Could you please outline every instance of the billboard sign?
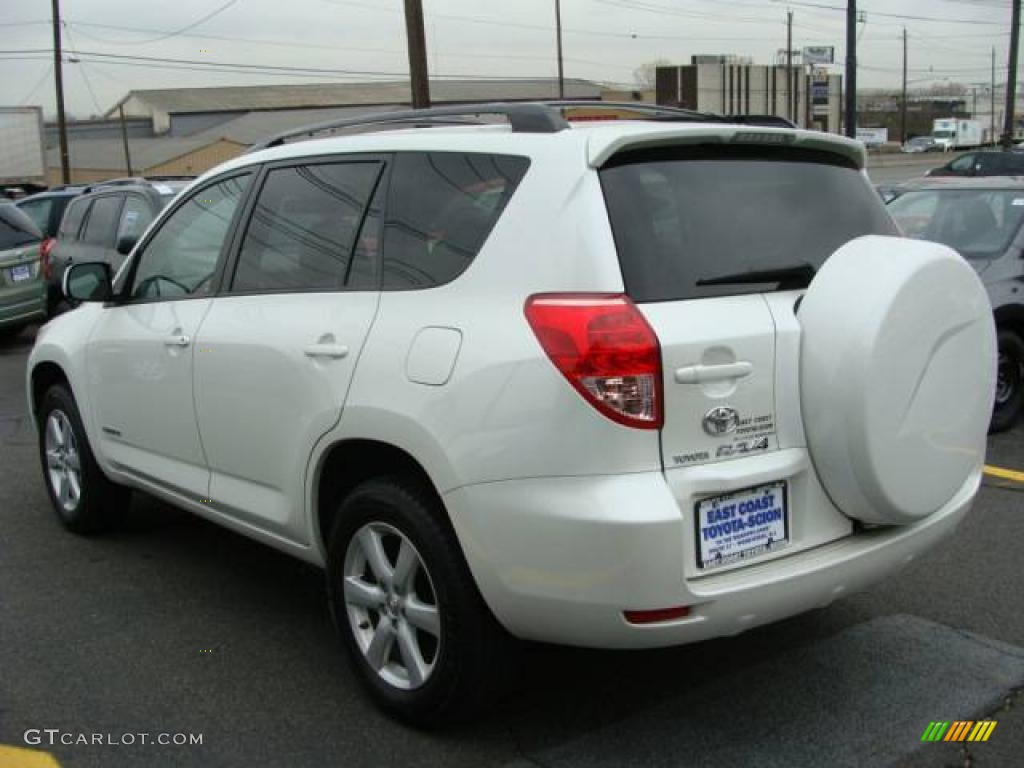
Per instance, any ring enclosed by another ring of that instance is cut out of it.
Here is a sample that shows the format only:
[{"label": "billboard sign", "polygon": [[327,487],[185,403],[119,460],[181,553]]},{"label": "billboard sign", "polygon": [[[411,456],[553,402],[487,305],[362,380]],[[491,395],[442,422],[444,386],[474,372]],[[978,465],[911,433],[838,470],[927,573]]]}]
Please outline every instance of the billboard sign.
[{"label": "billboard sign", "polygon": [[818,65],[823,64],[834,64],[834,47],[830,46],[808,46],[803,48],[802,55],[804,64]]}]

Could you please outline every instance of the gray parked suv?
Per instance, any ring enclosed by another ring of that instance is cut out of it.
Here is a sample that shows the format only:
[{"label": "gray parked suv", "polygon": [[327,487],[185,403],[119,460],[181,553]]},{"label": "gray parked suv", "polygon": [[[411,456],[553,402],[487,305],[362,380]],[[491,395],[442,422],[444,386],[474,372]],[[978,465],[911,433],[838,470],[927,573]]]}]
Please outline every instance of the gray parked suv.
[{"label": "gray parked suv", "polygon": [[924,179],[903,185],[887,206],[906,236],[940,242],[954,248],[971,263],[981,277],[990,297],[998,330],[999,356],[998,382],[991,431],[1008,430],[1019,420],[1024,406],[1024,250],[1024,177],[983,177],[958,179]]},{"label": "gray parked suv", "polygon": [[71,307],[62,299],[61,286],[64,271],[72,262],[101,261],[109,263],[115,273],[123,262],[126,255],[156,215],[192,179],[177,178],[130,178],[113,180],[89,187],[68,205],[57,233],[57,241],[49,255],[50,266],[47,295],[47,310],[50,317]]}]

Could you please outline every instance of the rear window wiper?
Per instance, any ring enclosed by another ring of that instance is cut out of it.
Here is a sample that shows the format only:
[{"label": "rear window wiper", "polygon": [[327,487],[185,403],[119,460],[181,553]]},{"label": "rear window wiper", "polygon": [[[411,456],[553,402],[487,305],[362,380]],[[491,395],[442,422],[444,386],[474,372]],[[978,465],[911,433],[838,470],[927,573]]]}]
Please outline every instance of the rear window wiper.
[{"label": "rear window wiper", "polygon": [[791,289],[806,288],[815,276],[816,270],[811,264],[804,262],[799,264],[769,269],[732,273],[698,280],[695,285],[699,287],[745,284],[768,283],[778,283],[780,289]]}]

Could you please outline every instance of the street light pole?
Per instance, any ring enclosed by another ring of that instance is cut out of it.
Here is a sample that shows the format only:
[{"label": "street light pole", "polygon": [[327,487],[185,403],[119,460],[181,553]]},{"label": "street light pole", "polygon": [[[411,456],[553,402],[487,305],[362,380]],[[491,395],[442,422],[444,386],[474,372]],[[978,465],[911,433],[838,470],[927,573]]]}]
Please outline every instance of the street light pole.
[{"label": "street light pole", "polygon": [[856,138],[857,117],[856,98],[856,71],[857,67],[856,56],[856,25],[857,21],[856,0],[848,0],[847,11],[846,47],[845,122],[845,135],[851,138]]},{"label": "street light pole", "polygon": [[52,10],[54,65],[57,115],[62,178],[62,184],[70,184],[70,170],[63,88],[61,38],[59,0],[52,0]]}]

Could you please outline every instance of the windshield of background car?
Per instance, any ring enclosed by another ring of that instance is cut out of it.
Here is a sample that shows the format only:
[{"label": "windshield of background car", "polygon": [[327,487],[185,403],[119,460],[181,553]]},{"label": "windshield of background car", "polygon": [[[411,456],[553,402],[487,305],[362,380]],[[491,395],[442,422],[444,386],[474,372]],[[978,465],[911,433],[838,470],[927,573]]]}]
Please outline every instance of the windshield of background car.
[{"label": "windshield of background car", "polygon": [[933,132],[933,136],[937,138],[951,138],[955,136],[955,131],[949,130],[937,130]]},{"label": "windshield of background car", "polygon": [[834,153],[806,150],[733,146],[729,147],[685,147],[629,152],[613,157],[600,174],[627,292],[637,302],[651,302],[773,290],[773,284],[757,283],[703,286],[697,282],[726,275],[805,265],[818,269],[834,251],[850,240],[866,234],[892,235],[897,232],[878,195],[853,163]]},{"label": "windshield of background car", "polygon": [[889,211],[904,234],[909,237],[939,242],[953,248],[969,259],[997,258],[1005,251],[1024,220],[1024,189],[1012,190],[988,190],[943,189],[913,191],[900,196],[888,204]]},{"label": "windshield of background car", "polygon": [[0,250],[5,250],[35,243],[42,239],[42,234],[29,217],[12,204],[2,204],[0,208]]}]

